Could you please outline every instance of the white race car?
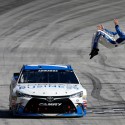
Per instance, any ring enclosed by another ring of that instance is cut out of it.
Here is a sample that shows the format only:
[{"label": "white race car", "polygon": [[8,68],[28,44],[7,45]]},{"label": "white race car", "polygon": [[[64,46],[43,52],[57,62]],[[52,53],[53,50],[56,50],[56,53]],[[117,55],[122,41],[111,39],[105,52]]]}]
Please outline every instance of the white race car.
[{"label": "white race car", "polygon": [[10,111],[16,116],[48,116],[77,117],[81,117],[86,115],[87,99],[86,101],[87,95],[86,89],[83,88],[78,79],[71,66],[72,65],[45,65],[39,64],[41,65],[24,65],[21,69],[20,73],[14,73],[10,86],[9,107]]}]

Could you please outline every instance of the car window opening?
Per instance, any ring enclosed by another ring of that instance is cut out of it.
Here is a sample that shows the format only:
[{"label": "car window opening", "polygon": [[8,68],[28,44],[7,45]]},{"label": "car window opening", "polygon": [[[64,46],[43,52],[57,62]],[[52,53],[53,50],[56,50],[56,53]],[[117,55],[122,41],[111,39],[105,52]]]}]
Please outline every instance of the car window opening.
[{"label": "car window opening", "polygon": [[69,71],[68,69],[67,71],[61,70],[24,70],[21,75],[19,79],[19,83],[68,83],[66,84],[71,83],[78,84],[78,81],[73,71]]}]

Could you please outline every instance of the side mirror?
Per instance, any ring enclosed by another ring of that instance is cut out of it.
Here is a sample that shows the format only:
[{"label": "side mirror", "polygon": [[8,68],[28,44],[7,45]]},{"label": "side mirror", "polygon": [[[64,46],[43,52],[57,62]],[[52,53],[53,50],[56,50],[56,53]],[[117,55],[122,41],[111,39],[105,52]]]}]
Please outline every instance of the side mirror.
[{"label": "side mirror", "polygon": [[14,73],[13,76],[16,81],[18,80],[20,73]]}]

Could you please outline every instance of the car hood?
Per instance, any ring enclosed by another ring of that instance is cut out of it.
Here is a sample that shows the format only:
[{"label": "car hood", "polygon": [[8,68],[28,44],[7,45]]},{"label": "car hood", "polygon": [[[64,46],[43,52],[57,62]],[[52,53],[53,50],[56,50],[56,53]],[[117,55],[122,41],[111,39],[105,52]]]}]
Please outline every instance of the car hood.
[{"label": "car hood", "polygon": [[30,95],[45,96],[56,96],[71,95],[81,91],[86,92],[86,90],[80,85],[82,84],[19,84],[21,85],[17,85],[15,89],[17,91]]}]

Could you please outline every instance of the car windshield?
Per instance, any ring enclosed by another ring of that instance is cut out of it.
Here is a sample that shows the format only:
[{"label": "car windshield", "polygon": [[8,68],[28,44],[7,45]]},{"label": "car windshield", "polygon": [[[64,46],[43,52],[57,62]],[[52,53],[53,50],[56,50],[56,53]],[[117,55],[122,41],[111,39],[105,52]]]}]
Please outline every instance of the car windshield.
[{"label": "car windshield", "polygon": [[62,70],[25,70],[27,71],[23,71],[19,79],[19,83],[65,83],[69,84],[67,83],[72,83],[76,84],[77,83],[78,85],[78,81],[73,71],[69,71],[68,69],[68,71]]}]

